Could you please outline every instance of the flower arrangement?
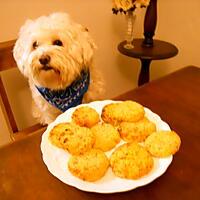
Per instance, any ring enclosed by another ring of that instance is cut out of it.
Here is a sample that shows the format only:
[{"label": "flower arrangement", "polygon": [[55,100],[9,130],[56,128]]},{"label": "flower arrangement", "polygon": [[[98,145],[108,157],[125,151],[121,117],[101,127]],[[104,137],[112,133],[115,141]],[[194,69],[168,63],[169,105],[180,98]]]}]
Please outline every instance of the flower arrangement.
[{"label": "flower arrangement", "polygon": [[150,0],[113,0],[113,3],[112,10],[114,14],[117,14],[118,12],[126,14],[126,13],[130,11],[133,12],[136,8],[143,7],[147,7],[149,4]]},{"label": "flower arrangement", "polygon": [[143,7],[147,7],[149,5],[150,1],[151,0],[113,0],[113,3],[112,10],[114,14],[118,14],[118,12],[125,14],[126,19],[127,23],[126,36],[126,42],[124,46],[126,49],[130,49],[134,48],[133,39],[133,29],[134,23],[136,18],[135,9]]}]

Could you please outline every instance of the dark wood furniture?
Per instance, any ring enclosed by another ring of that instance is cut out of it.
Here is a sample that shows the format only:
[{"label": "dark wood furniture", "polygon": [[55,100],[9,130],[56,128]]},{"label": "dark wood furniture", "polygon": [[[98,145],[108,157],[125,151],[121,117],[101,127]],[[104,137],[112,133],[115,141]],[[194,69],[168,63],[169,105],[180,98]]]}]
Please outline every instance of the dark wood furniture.
[{"label": "dark wood furniture", "polygon": [[127,56],[134,58],[140,59],[141,63],[141,68],[138,81],[138,86],[140,86],[148,82],[149,82],[149,72],[150,64],[152,60],[158,60],[170,58],[176,55],[177,55],[178,51],[177,47],[171,43],[160,40],[153,40],[153,35],[154,37],[157,21],[157,0],[150,0],[150,4],[147,8],[144,21],[144,39],[138,38],[140,39],[134,39],[133,42],[134,48],[130,49],[125,48],[126,41],[121,42],[118,46],[118,48],[119,52]]},{"label": "dark wood furniture", "polygon": [[143,46],[143,43],[144,39],[135,39],[133,40],[134,48],[132,49],[128,49],[124,48],[124,43],[125,45],[126,41],[121,42],[118,46],[118,50],[123,54],[127,56],[140,59],[141,63],[141,67],[138,80],[138,86],[140,86],[148,82],[149,82],[149,78],[150,74],[149,72],[150,68],[150,64],[152,60],[159,60],[173,57],[173,56],[177,55],[178,51],[178,50],[175,45],[172,44],[164,41],[158,40],[154,40],[154,45],[151,47],[149,47]]},{"label": "dark wood furniture", "polygon": [[37,199],[60,200],[68,199],[85,200],[96,200],[100,199],[113,200],[128,200],[132,199],[149,200],[167,200],[171,199],[176,200],[186,200],[190,199],[195,200],[200,200],[200,191],[199,187],[200,179],[200,161],[199,157],[200,153],[200,127],[199,123],[200,115],[200,68],[194,67],[187,67],[160,79],[151,82],[143,86],[122,95],[115,99],[124,100],[130,99],[137,101],[148,107],[154,112],[160,115],[162,119],[168,123],[181,137],[182,143],[180,150],[174,157],[173,161],[165,173],[160,177],[151,183],[147,185],[128,192],[111,194],[101,194],[85,192],[79,190],[73,187],[66,185],[50,174],[43,162],[40,147],[42,131],[40,134],[34,134],[4,147],[0,148],[0,199],[3,200],[13,199],[18,200],[26,199],[33,200]]},{"label": "dark wood furniture", "polygon": [[12,140],[13,139],[17,139],[17,138],[25,136],[30,133],[33,133],[33,131],[40,131],[40,129],[44,130],[44,128],[42,125],[38,124],[36,124],[23,130],[19,130],[17,126],[16,119],[15,121],[14,115],[9,102],[9,98],[8,97],[2,80],[1,73],[7,70],[11,70],[17,67],[16,63],[13,57],[13,49],[15,42],[15,40],[10,40],[12,41],[1,42],[0,45],[0,105],[6,120],[7,125],[11,135]]}]

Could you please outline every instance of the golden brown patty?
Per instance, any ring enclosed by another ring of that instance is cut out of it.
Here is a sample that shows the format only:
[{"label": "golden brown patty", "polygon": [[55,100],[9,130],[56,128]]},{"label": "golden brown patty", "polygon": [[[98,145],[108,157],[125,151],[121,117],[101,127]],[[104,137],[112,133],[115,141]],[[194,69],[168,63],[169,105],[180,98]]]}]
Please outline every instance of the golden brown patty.
[{"label": "golden brown patty", "polygon": [[179,150],[181,142],[180,137],[173,131],[159,131],[151,134],[145,141],[145,146],[146,148],[153,156],[158,157],[166,157],[174,154]]},{"label": "golden brown patty", "polygon": [[59,147],[69,151],[71,154],[75,154],[75,155],[84,153],[85,152],[91,149],[95,141],[95,139],[94,135],[91,131],[91,130],[85,127],[79,127],[78,125],[71,123],[62,123],[57,125],[50,131],[49,138],[52,143],[53,144]]},{"label": "golden brown patty", "polygon": [[109,166],[109,161],[105,154],[100,150],[95,149],[91,149],[91,150],[82,155],[78,156],[73,156],[69,159],[68,166],[69,171],[75,176],[83,180],[90,181],[95,181],[103,177],[107,170]]},{"label": "golden brown patty", "polygon": [[67,129],[68,129],[70,125],[70,127],[72,126],[68,123],[59,123],[61,124],[58,124],[55,126],[53,128],[50,132],[49,135],[49,139],[52,144],[58,147],[63,148],[63,144],[61,142],[61,138],[65,137],[66,133],[67,133],[66,130]]},{"label": "golden brown patty", "polygon": [[145,116],[143,119],[136,122],[122,122],[119,127],[118,129],[120,134],[121,138],[127,142],[141,142],[145,140],[150,134],[156,131],[156,126],[153,122],[149,121]]},{"label": "golden brown patty", "polygon": [[120,142],[120,136],[118,131],[112,125],[104,123],[100,124],[98,124],[92,127],[91,130],[95,136],[95,141],[94,148],[101,149],[99,150],[106,151],[111,150],[117,144]]},{"label": "golden brown patty", "polygon": [[103,107],[101,116],[104,122],[105,122],[109,123],[113,125],[117,125],[121,122],[134,122],[138,121],[144,117],[145,112],[143,106],[133,101],[123,101],[125,102],[113,103],[109,104]]},{"label": "golden brown patty", "polygon": [[153,167],[153,159],[149,153],[145,150],[145,148],[140,145],[136,143],[127,143],[117,148],[111,156],[110,163],[112,169],[115,175],[120,177],[122,178],[133,179],[137,179],[149,173]]},{"label": "golden brown patty", "polygon": [[100,121],[100,117],[96,110],[92,108],[87,106],[82,106],[84,107],[80,107],[75,110],[72,115],[72,119],[74,122],[80,126],[91,127],[98,123]]}]

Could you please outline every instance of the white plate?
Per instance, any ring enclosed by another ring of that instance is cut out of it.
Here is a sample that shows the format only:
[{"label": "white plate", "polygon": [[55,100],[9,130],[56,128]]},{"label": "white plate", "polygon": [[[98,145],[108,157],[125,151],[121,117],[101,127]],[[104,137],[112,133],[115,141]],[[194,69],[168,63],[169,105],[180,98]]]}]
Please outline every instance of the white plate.
[{"label": "white plate", "polygon": [[[71,116],[75,109],[78,107],[87,105],[97,110],[98,113],[101,113],[102,108],[107,104],[114,102],[110,100],[105,100],[103,101],[98,101],[92,102],[88,104],[83,104],[68,110],[64,113],[57,117],[55,121],[48,126],[42,137],[41,145],[41,149],[43,157],[43,160],[47,167],[50,172],[56,177],[63,182],[71,186],[73,186],[81,190],[85,191],[101,193],[112,193],[128,191],[147,184],[151,182],[160,176],[165,172],[172,161],[172,156],[167,157],[162,159],[154,158],[154,166],[151,172],[147,175],[137,180],[130,180],[119,178],[115,176],[110,167],[104,177],[99,180],[95,182],[87,182],[73,176],[68,170],[67,164],[70,154],[63,150],[53,145],[49,142],[48,137],[50,130],[57,124],[63,122],[71,121]],[[160,117],[147,108],[145,108],[145,116],[156,124],[157,130],[170,130],[169,125],[163,121],[162,121]],[[109,157],[113,150],[105,153]],[[122,140],[118,146],[124,142]]]}]

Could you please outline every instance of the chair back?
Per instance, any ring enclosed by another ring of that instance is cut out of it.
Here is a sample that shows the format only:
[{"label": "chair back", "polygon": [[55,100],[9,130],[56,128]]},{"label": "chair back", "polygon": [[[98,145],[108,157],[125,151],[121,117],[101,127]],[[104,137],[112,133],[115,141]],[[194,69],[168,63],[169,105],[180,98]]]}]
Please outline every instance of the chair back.
[{"label": "chair back", "polygon": [[10,40],[12,41],[1,42],[0,45],[0,105],[4,116],[6,121],[6,124],[8,128],[12,138],[17,138],[21,135],[25,135],[36,132],[37,131],[44,128],[42,125],[38,124],[34,125],[23,130],[19,130],[13,113],[6,90],[4,84],[2,80],[2,76],[1,75],[4,71],[12,69],[17,68],[16,62],[15,61],[13,57],[13,48],[16,40]]}]

